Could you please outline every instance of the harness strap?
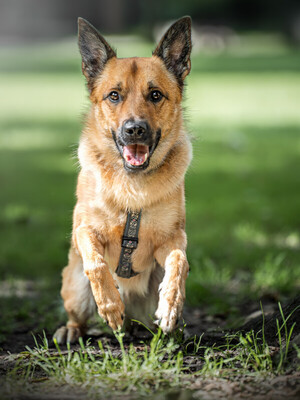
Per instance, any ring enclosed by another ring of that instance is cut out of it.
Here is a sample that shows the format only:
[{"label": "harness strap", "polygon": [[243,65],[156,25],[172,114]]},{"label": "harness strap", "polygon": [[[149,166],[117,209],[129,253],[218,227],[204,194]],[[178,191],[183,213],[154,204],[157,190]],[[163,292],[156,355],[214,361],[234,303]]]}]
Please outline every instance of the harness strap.
[{"label": "harness strap", "polygon": [[122,239],[121,248],[121,252],[118,266],[116,270],[116,274],[120,277],[128,279],[139,274],[132,270],[132,263],[131,258],[133,251],[137,248],[138,244],[138,235],[140,223],[141,215],[142,211],[136,212],[131,212],[131,211],[127,213],[127,218],[125,227]]}]

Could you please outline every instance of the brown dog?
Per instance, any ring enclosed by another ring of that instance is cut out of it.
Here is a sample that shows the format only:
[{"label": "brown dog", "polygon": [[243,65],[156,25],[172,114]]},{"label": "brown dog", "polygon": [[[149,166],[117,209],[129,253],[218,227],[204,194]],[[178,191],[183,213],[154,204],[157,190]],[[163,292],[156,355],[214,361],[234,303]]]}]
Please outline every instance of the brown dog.
[{"label": "brown dog", "polygon": [[86,78],[92,104],[80,142],[78,153],[81,169],[78,179],[77,194],[77,203],[74,209],[72,243],[69,255],[69,263],[63,272],[63,283],[61,293],[69,319],[67,325],[58,329],[54,336],[58,343],[74,342],[84,334],[87,320],[97,308],[99,314],[113,330],[123,325],[125,315],[128,322],[132,317],[151,326],[154,314],[159,325],[165,333],[173,330],[182,311],[185,297],[185,281],[189,270],[186,255],[184,176],[191,159],[191,145],[184,129],[181,105],[184,79],[190,71],[191,31],[191,21],[189,17],[184,17],[173,24],[162,38],[151,58],[136,58],[118,59],[114,51],[96,29],[83,19],[79,19],[79,46],[82,58],[82,70]]}]

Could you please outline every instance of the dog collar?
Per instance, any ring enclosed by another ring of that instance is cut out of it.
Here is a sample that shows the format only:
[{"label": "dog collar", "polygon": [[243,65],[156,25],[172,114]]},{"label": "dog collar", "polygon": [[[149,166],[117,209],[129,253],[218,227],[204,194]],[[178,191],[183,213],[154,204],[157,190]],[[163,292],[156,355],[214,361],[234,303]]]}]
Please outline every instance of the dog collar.
[{"label": "dog collar", "polygon": [[127,218],[125,227],[122,239],[121,248],[121,252],[118,266],[116,270],[116,274],[120,277],[128,279],[139,274],[132,270],[132,263],[131,259],[133,251],[137,248],[138,244],[138,234],[140,223],[141,215],[141,211],[137,212],[133,212],[129,211],[127,214]]}]

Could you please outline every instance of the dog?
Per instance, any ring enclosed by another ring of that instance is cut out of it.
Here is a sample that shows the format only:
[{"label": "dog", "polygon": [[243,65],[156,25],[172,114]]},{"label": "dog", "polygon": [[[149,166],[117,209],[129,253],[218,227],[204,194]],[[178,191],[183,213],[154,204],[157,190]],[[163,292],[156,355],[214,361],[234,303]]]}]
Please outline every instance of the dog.
[{"label": "dog", "polygon": [[62,274],[63,280],[61,294],[68,317],[67,325],[59,328],[53,336],[59,344],[73,343],[85,334],[88,320],[96,310],[113,331],[123,326],[129,328],[131,319],[136,319],[149,326],[159,326],[165,334],[175,329],[182,312],[185,296],[185,283],[189,269],[186,252],[184,177],[192,157],[191,143],[184,127],[181,105],[185,79],[191,68],[191,17],[183,17],[175,22],[163,36],[150,58],[117,58],[115,51],[93,26],[82,18],[78,20],[78,39],[82,62],[82,71],[86,78],[91,104],[78,148],[80,168],[76,193],[77,201],[74,209],[72,239],[68,263]]}]

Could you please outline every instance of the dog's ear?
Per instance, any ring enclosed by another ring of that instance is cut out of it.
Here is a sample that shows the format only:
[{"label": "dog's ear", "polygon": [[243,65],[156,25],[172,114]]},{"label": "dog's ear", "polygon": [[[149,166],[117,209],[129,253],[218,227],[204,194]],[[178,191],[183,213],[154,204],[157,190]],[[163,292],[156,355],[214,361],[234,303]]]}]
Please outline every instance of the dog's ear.
[{"label": "dog's ear", "polygon": [[154,52],[153,55],[160,57],[164,62],[168,70],[175,75],[181,87],[184,79],[189,73],[191,68],[190,54],[192,45],[191,42],[191,18],[187,16],[178,20],[170,27],[162,38]]},{"label": "dog's ear", "polygon": [[107,61],[112,58],[117,56],[115,52],[106,41],[94,27],[88,22],[82,18],[78,18],[78,42],[81,55],[82,59],[82,70],[87,80],[89,90],[92,91],[95,79],[102,71]]}]

